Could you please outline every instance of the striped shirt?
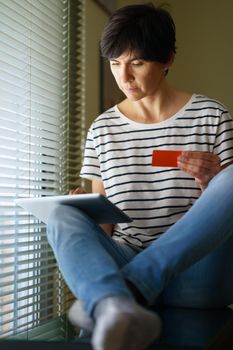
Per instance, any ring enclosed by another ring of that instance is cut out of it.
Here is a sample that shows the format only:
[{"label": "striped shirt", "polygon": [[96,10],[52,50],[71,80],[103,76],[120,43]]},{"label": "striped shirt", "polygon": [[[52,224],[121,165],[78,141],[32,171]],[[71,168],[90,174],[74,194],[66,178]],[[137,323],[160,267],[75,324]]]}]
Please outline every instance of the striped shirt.
[{"label": "striped shirt", "polygon": [[233,121],[226,108],[220,103],[207,97],[194,94],[186,105],[174,115],[167,120],[154,124],[145,124],[134,122],[122,114],[115,106],[99,116],[93,123],[88,132],[83,165],[80,176],[91,180],[98,179],[102,181],[108,198],[134,220],[130,223],[120,224],[114,226],[113,238],[143,249],[159,237],[172,225],[185,214],[201,194],[200,188],[191,176],[177,168],[167,167],[152,167],[152,151],[156,149],[204,151],[216,154],[221,158],[221,165],[233,160]]}]

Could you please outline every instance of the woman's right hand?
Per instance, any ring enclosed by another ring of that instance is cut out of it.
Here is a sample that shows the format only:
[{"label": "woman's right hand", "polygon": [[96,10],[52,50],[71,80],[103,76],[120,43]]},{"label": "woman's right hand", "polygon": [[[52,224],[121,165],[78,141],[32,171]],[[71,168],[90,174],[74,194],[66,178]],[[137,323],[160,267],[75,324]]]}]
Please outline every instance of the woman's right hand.
[{"label": "woman's right hand", "polygon": [[69,195],[85,194],[87,193],[82,187],[78,187],[74,189],[72,189],[69,191]]}]

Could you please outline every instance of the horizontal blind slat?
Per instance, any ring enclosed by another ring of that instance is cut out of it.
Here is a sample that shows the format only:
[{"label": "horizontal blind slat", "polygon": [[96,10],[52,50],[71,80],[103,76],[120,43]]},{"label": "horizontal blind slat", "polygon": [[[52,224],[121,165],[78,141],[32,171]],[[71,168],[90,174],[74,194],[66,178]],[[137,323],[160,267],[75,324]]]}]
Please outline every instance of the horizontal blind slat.
[{"label": "horizontal blind slat", "polygon": [[[48,293],[54,294],[54,272],[55,264],[51,249],[46,241],[41,241],[47,236],[42,231],[39,241],[35,241],[35,234],[39,237],[36,231],[43,227],[39,222],[19,209],[10,212],[13,198],[21,193],[30,191],[30,195],[52,195],[56,189],[58,180],[57,171],[61,156],[60,144],[62,109],[63,90],[68,87],[64,83],[64,53],[67,49],[67,40],[63,40],[67,34],[67,18],[64,20],[64,2],[24,1],[18,2],[10,0],[6,2],[1,0],[0,27],[2,38],[0,69],[0,112],[0,164],[1,169],[0,184],[1,203],[0,208],[0,276],[1,296],[4,300],[4,306],[0,315],[0,336],[11,333],[15,328],[18,332],[33,324],[33,319],[42,322],[41,314],[45,312],[45,319],[52,317],[54,310],[50,311],[53,300]],[[14,296],[21,292],[21,303],[16,307]],[[45,297],[50,305],[46,304],[41,300]],[[45,295],[43,288],[49,289]],[[34,311],[38,307],[38,314]],[[17,258],[17,270],[15,263]],[[15,222],[17,217],[17,227]]]},{"label": "horizontal blind slat", "polygon": [[[83,135],[83,117],[84,105],[82,99],[84,95],[83,85],[78,81],[85,78],[82,69],[85,60],[79,56],[84,54],[84,42],[80,34],[82,30],[80,26],[83,16],[83,0],[36,0],[7,0],[0,0],[0,28],[1,34],[0,49],[2,53],[0,60],[0,287],[0,303],[1,307],[0,322],[0,337],[32,329],[66,310],[69,292],[57,270],[56,262],[46,238],[45,225],[36,218],[14,204],[14,198],[54,195],[66,192],[68,187],[76,184],[81,160],[80,152]],[[74,43],[78,40],[79,49],[75,49],[75,44],[69,45],[74,38]],[[71,31],[75,31],[71,41]],[[74,92],[70,89],[73,83]],[[71,103],[70,98],[77,100]],[[54,305],[53,300],[58,298]]]}]

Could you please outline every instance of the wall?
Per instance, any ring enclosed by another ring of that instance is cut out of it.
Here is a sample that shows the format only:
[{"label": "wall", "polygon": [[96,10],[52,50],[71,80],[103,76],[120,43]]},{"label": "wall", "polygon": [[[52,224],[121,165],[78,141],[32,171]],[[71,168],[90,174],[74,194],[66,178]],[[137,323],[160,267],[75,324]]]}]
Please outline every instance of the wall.
[{"label": "wall", "polygon": [[[85,36],[85,62],[86,66],[85,83],[85,100],[86,109],[85,117],[86,132],[92,122],[98,115],[100,111],[100,86],[101,82],[100,75],[100,63],[99,46],[99,42],[101,35],[103,29],[108,19],[108,14],[93,0],[85,0],[85,15],[86,19]],[[91,192],[91,188],[90,181],[86,180],[82,184],[88,192]]]},{"label": "wall", "polygon": [[[187,90],[193,92],[202,93],[214,98],[221,100],[230,110],[233,116],[233,104],[232,91],[233,71],[231,67],[233,60],[233,47],[232,43],[233,23],[232,19],[233,7],[233,1],[225,0],[220,1],[216,0],[159,0],[151,2],[158,3],[166,2],[169,6],[168,8],[172,15],[176,24],[177,32],[177,54],[173,67],[170,71],[168,77],[171,83],[178,88]],[[108,16],[93,0],[86,0],[86,17],[87,21],[86,30],[86,60],[87,72],[86,77],[87,127],[99,112],[100,108],[100,93],[99,86],[100,82],[99,59],[99,40]],[[117,0],[118,7],[129,4],[140,3],[143,1],[131,0]]]},{"label": "wall", "polygon": [[[230,110],[233,116],[233,94],[232,92],[233,72],[231,65],[233,61],[233,47],[232,43],[233,25],[232,17],[233,9],[233,2],[228,0],[166,0],[150,1],[156,4],[165,3],[170,4],[168,8],[173,17],[176,24],[177,32],[177,54],[176,59],[168,77],[171,83],[178,88],[187,90],[193,92],[202,93],[214,98],[221,100]],[[142,1],[118,0],[118,7],[129,4],[142,3]]]},{"label": "wall", "polygon": [[103,11],[101,7],[98,6],[94,0],[85,0],[86,32],[86,43],[85,41],[86,49],[85,55],[86,57],[86,75],[85,79],[86,91],[86,127],[88,128],[94,118],[99,114],[100,108],[100,63],[99,46],[99,42],[101,35],[103,29],[107,21],[108,17],[107,13]]}]

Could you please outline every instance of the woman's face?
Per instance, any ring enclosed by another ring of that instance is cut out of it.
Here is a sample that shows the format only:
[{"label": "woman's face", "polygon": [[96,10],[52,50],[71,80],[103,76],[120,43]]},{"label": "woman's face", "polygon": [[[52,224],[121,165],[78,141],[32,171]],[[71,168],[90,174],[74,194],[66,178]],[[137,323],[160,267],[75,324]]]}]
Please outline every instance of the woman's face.
[{"label": "woman's face", "polygon": [[147,61],[140,59],[132,52],[126,52],[119,57],[115,59],[110,59],[110,68],[118,86],[126,96],[129,100],[136,101],[146,97],[152,97],[156,95],[160,90],[162,88],[162,84],[165,78],[165,69],[168,66],[158,62],[152,61]]}]

